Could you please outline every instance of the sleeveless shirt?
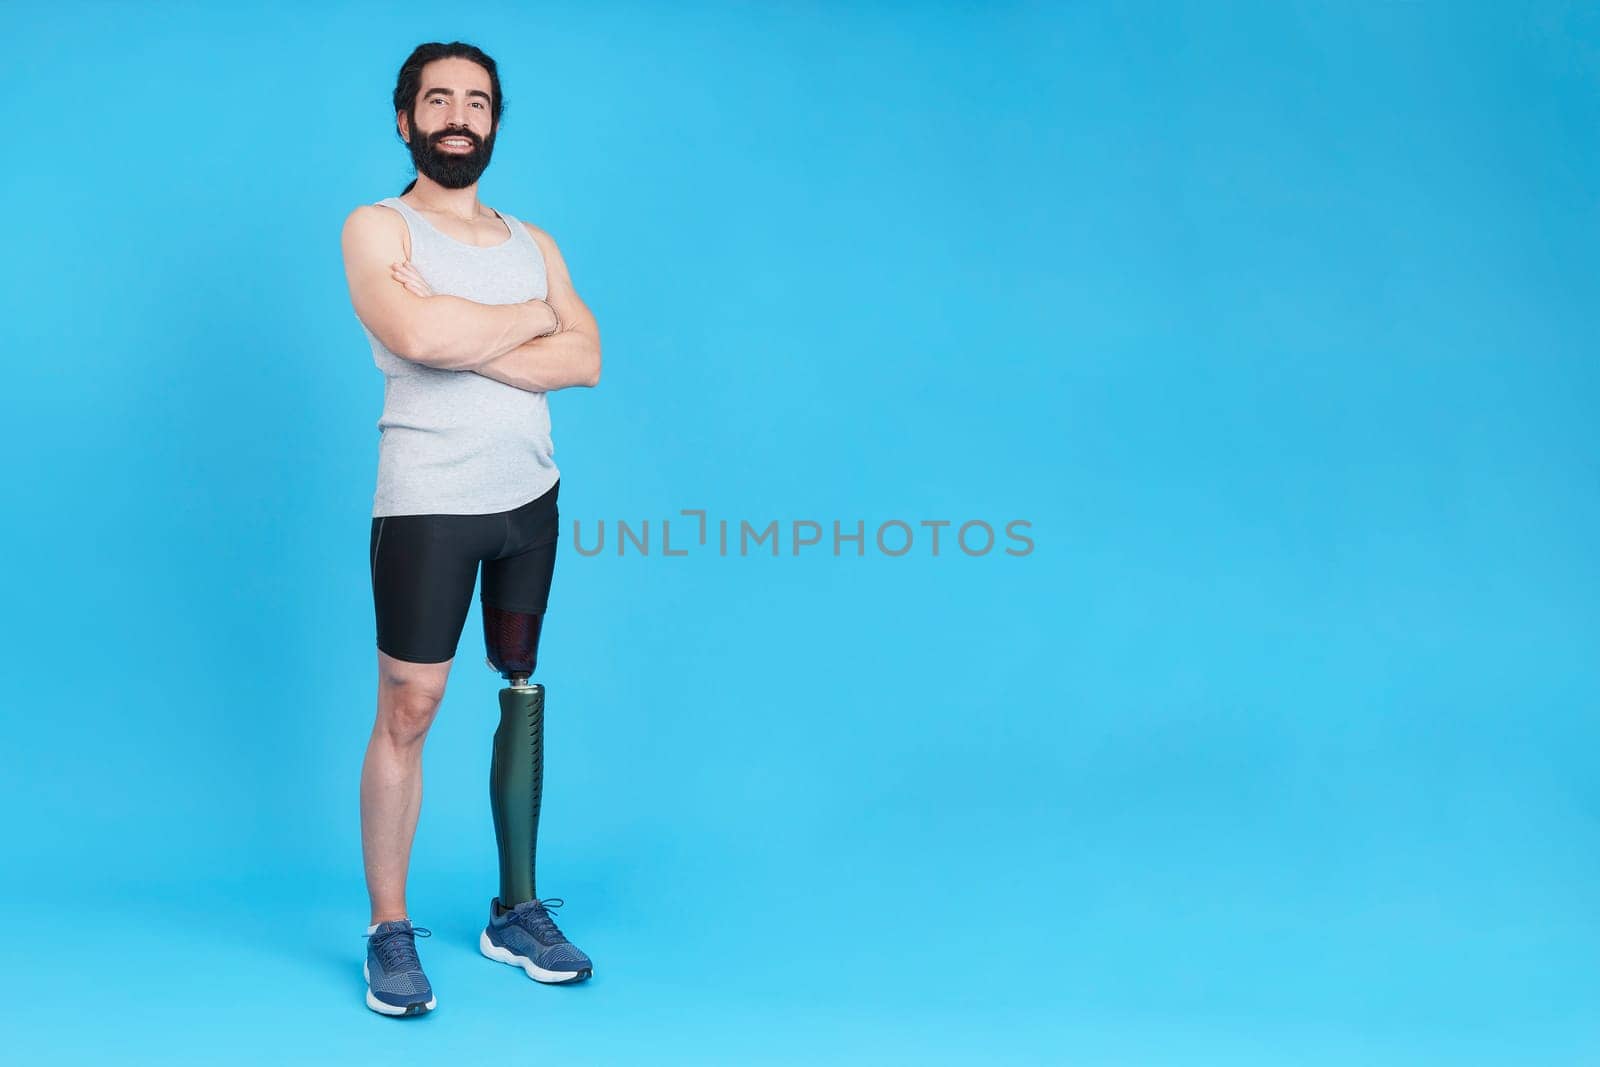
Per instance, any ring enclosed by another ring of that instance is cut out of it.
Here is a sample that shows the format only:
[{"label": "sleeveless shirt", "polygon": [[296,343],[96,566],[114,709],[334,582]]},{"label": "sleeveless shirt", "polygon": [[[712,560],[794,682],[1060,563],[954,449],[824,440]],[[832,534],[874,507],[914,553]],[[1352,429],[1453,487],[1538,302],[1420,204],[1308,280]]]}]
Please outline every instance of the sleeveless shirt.
[{"label": "sleeveless shirt", "polygon": [[[412,514],[489,514],[513,509],[540,496],[558,480],[546,393],[522,390],[473,372],[432,368],[394,354],[364,325],[375,363],[385,376],[384,406],[377,424],[380,434],[373,517]],[[519,220],[500,212],[511,233],[503,243],[487,247],[473,246],[445,235],[397,196],[376,202],[400,212],[410,232],[411,262],[435,293],[491,305],[523,302],[548,296],[546,264],[537,244]]]}]

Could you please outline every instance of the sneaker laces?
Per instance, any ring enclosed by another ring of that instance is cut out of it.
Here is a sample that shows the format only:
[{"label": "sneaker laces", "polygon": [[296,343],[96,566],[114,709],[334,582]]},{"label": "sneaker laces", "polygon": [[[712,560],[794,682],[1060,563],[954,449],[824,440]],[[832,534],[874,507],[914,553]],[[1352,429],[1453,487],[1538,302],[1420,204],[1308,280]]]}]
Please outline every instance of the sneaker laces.
[{"label": "sneaker laces", "polygon": [[431,936],[433,931],[422,927],[401,925],[392,927],[388,930],[364,935],[376,951],[385,972],[391,972],[400,967],[420,969],[420,963],[412,935]]},{"label": "sneaker laces", "polygon": [[541,943],[566,942],[567,939],[557,926],[551,916],[551,912],[565,905],[563,898],[547,898],[522,903],[514,907],[508,916],[508,921],[517,922],[534,935]]}]

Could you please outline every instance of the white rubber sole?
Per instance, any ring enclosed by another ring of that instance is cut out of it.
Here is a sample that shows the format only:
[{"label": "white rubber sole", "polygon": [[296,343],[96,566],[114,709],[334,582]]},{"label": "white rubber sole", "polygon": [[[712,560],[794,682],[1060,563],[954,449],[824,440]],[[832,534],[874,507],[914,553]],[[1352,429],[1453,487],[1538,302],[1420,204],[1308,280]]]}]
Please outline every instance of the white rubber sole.
[{"label": "white rubber sole", "polygon": [[495,945],[489,938],[487,930],[480,932],[480,951],[487,958],[519,967],[525,971],[530,978],[544,983],[559,984],[569,982],[579,977],[582,972],[563,972],[547,970],[539,967],[529,958],[514,953],[506,948]]},{"label": "white rubber sole", "polygon": [[369,964],[364,960],[363,967],[363,976],[368,985],[366,993],[366,1004],[373,1011],[392,1016],[401,1016],[411,1014],[420,1014],[434,1009],[437,1002],[436,994],[423,1005],[419,1006],[403,1007],[387,1004],[377,999],[370,988],[370,973]]}]

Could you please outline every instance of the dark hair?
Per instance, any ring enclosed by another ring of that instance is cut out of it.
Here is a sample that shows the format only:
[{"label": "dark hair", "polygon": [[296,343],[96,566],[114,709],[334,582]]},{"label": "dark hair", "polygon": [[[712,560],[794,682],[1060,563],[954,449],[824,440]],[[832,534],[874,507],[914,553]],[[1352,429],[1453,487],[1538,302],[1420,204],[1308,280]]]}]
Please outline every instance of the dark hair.
[{"label": "dark hair", "polygon": [[[492,128],[498,129],[503,107],[502,93],[495,60],[475,46],[459,41],[446,43],[430,42],[417,46],[400,68],[393,99],[395,113],[405,111],[410,118],[412,131],[415,136],[415,102],[421,87],[421,72],[428,63],[443,58],[463,58],[478,64],[487,72],[491,86],[491,100],[490,105]],[[416,183],[415,177],[402,191],[402,195],[412,189]]]}]

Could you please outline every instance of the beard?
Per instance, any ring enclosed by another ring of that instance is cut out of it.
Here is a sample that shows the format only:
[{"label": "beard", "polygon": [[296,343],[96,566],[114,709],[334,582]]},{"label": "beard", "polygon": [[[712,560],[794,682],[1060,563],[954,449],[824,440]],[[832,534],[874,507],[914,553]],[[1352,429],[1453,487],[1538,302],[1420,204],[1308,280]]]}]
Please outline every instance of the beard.
[{"label": "beard", "polygon": [[[408,145],[413,162],[418,173],[449,189],[465,188],[475,183],[486,168],[491,158],[495,136],[493,131],[487,139],[481,139],[471,130],[447,128],[424,136],[414,135]],[[453,153],[439,149],[438,142],[449,137],[464,137],[473,143],[472,151],[464,153]]]}]

